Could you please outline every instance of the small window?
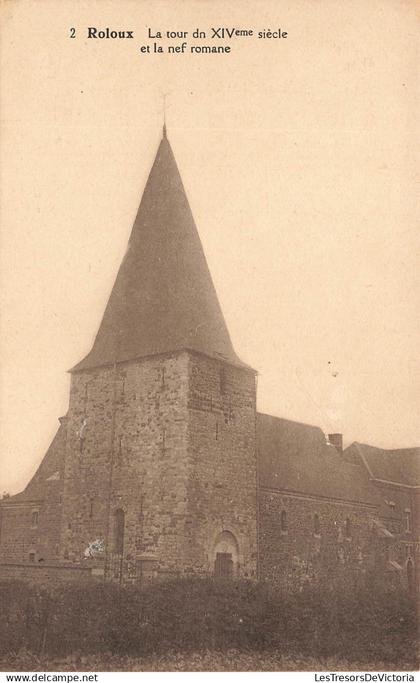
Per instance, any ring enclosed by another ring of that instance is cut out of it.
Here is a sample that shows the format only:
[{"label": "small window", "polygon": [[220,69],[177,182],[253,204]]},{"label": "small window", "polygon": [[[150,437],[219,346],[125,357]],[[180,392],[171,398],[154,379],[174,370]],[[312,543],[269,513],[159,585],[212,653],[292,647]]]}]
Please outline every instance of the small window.
[{"label": "small window", "polygon": [[39,512],[37,511],[33,511],[31,517],[31,527],[34,528],[38,527],[39,517]]},{"label": "small window", "polygon": [[405,513],[405,531],[408,532],[406,533],[411,532],[411,512],[408,510],[406,510]]},{"label": "small window", "polygon": [[30,553],[29,554],[29,562],[34,563],[35,561],[35,554],[36,553],[32,552]]},{"label": "small window", "polygon": [[219,376],[220,393],[223,394],[226,392],[226,371],[224,366],[223,365],[220,367]]},{"label": "small window", "polygon": [[346,518],[345,525],[345,537],[349,539],[351,536],[352,529],[351,528],[351,520],[348,518]]},{"label": "small window", "polygon": [[94,514],[94,503],[93,499],[91,499],[89,505],[89,517],[92,518],[93,518]]},{"label": "small window", "polygon": [[123,555],[124,545],[125,521],[125,512],[121,509],[117,509],[115,512],[115,525],[114,548],[114,552],[119,555]]},{"label": "small window", "polygon": [[313,519],[314,523],[314,534],[319,535],[321,530],[319,517],[318,514],[315,514]]},{"label": "small window", "polygon": [[287,513],[285,510],[282,510],[281,515],[281,530],[282,532],[286,532],[288,528]]},{"label": "small window", "polygon": [[415,588],[414,566],[414,565],[411,559],[409,559],[406,566],[407,577],[409,592],[414,594]]}]

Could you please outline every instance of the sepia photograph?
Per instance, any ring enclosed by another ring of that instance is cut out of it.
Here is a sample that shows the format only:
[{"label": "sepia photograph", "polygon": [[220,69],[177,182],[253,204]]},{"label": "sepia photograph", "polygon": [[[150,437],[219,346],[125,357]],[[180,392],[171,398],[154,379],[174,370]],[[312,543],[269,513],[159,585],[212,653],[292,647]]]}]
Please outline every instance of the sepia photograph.
[{"label": "sepia photograph", "polygon": [[306,672],[312,681],[317,672],[361,672],[360,681],[367,672],[396,672],[384,680],[413,681],[419,668],[420,458],[419,402],[420,372],[418,182],[418,5],[415,1],[251,0],[9,0],[1,2],[1,109],[0,626],[0,670],[7,681],[22,680],[9,672],[80,672],[79,681],[100,681],[101,672],[289,672]]}]

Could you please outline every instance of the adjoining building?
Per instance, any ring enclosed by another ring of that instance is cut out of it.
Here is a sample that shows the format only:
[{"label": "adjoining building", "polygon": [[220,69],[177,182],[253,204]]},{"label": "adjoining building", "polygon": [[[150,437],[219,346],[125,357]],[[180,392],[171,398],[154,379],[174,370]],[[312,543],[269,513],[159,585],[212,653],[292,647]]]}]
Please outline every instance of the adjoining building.
[{"label": "adjoining building", "polygon": [[71,371],[70,406],[38,470],[23,492],[0,501],[0,576],[97,577],[125,580],[193,574],[255,578],[286,586],[349,571],[356,581],[379,574],[414,587],[419,545],[419,449],[389,452],[355,443],[343,452],[341,435],[326,435],[318,428],[256,412],[256,371],[240,360],[233,348],[175,160],[165,130],[143,194],[125,255],[91,351]]}]

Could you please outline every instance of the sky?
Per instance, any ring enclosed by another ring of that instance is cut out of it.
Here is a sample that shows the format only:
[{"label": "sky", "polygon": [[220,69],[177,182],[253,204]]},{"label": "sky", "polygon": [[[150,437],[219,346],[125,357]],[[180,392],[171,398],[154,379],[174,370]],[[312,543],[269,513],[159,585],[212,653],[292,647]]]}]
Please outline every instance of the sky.
[{"label": "sky", "polygon": [[[167,129],[234,346],[239,356],[258,371],[258,410],[319,426],[326,432],[343,432],[345,444],[357,441],[390,448],[416,446],[420,440],[418,413],[419,380],[418,261],[419,242],[416,200],[416,81],[418,8],[415,2],[386,1],[248,2],[93,0],[89,1],[13,0],[2,5],[1,65],[1,258],[0,491],[19,492],[35,472],[67,408],[70,377],[68,372],[90,349],[124,252],[142,193],[161,138],[165,92]],[[167,54],[167,45],[182,45],[182,40],[161,39],[164,54],[141,53],[141,45],[154,46],[147,29],[189,31],[185,53]],[[287,38],[210,40],[211,27],[287,31]],[[87,39],[87,27],[133,30],[135,39]],[[231,45],[227,54],[190,54],[191,45]],[[190,39],[195,28],[207,31],[206,40]]]}]

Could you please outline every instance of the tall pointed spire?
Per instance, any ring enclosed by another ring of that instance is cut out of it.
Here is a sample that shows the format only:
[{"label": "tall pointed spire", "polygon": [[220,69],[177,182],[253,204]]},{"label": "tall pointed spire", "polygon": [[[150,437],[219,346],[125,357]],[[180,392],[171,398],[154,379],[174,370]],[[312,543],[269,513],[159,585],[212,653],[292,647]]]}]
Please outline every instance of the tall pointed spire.
[{"label": "tall pointed spire", "polygon": [[162,139],[148,179],[130,237],[128,248],[120,268],[91,352],[72,370],[77,371],[177,350],[190,349],[236,364],[242,364],[234,351],[217,297],[175,159],[166,134],[166,124],[164,124]]}]

